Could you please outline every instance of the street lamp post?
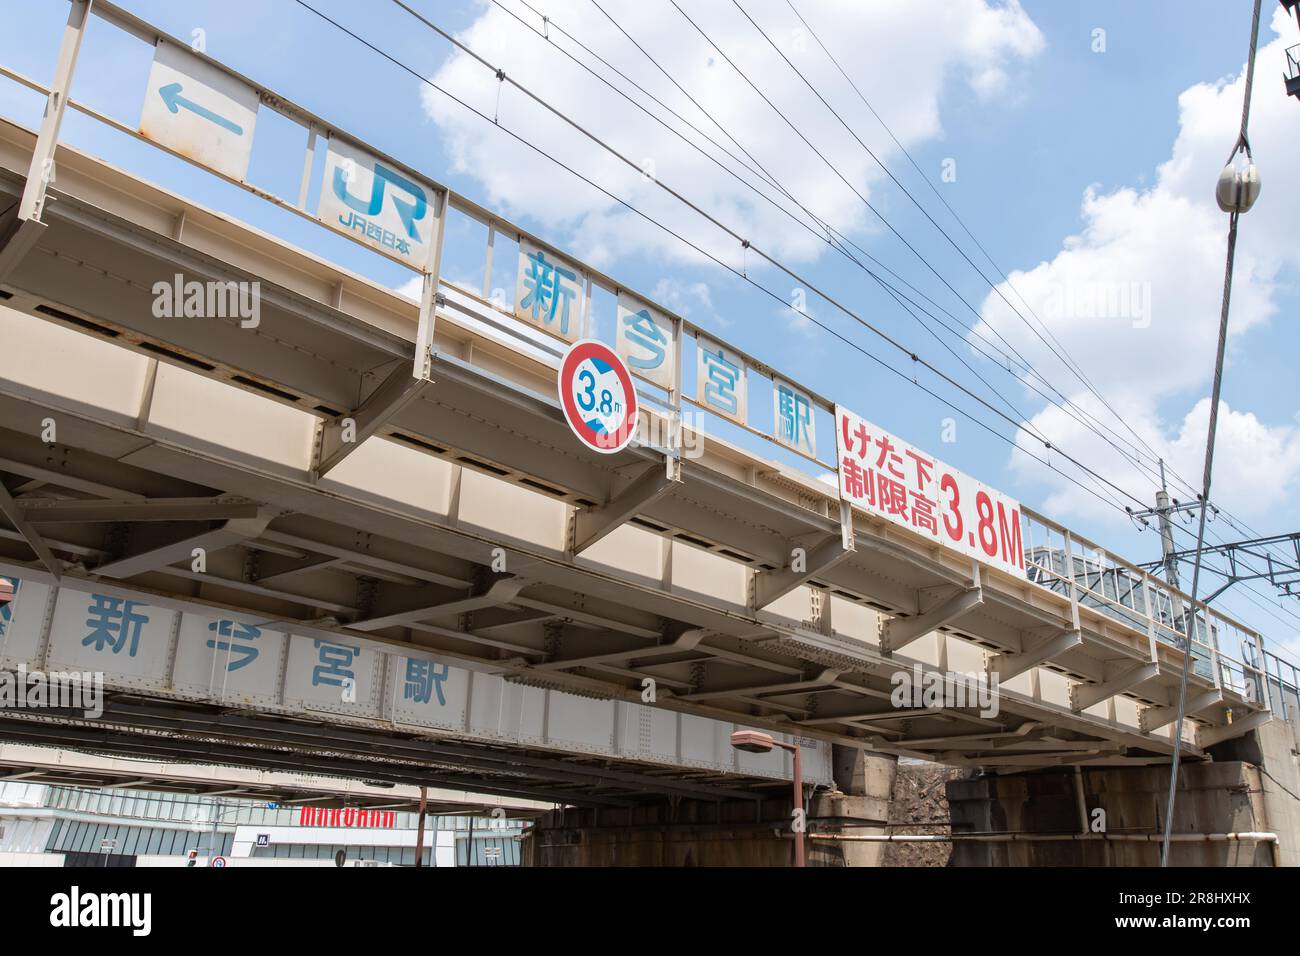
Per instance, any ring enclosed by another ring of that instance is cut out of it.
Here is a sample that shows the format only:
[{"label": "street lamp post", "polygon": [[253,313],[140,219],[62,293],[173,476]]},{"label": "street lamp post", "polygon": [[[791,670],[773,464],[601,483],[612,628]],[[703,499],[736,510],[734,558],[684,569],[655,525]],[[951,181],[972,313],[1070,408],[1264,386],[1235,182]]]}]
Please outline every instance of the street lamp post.
[{"label": "street lamp post", "polygon": [[[797,814],[803,810],[803,801],[800,746],[796,743],[792,744],[779,741],[768,734],[757,731],[744,730],[734,732],[730,739],[731,745],[738,750],[754,753],[768,753],[775,747],[790,751],[793,755],[793,808]],[[806,866],[805,855],[804,826],[797,817],[794,827],[795,845],[795,867],[802,867]]]}]

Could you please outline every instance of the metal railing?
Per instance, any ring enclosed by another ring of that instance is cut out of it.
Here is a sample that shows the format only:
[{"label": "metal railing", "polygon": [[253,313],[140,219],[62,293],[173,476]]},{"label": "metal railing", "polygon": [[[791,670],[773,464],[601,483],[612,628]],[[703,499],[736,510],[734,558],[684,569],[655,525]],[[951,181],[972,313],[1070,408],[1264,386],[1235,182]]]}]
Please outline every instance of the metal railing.
[{"label": "metal railing", "polygon": [[[837,464],[777,433],[775,402],[772,429],[758,423],[749,385],[756,379],[788,385],[807,403],[811,422],[823,431],[828,417],[833,434],[836,403],[774,370],[770,366],[599,270],[564,254],[528,231],[264,87],[201,52],[192,55],[256,93],[260,109],[270,109],[304,128],[306,144],[298,198],[286,198],[226,173],[142,133],[138,128],[71,98],[68,89],[53,89],[0,64],[0,74],[47,97],[47,109],[59,102],[115,130],[198,167],[289,212],[342,234],[425,277],[416,347],[428,351],[437,311],[510,338],[524,351],[554,366],[568,341],[597,333],[593,300],[597,293],[618,299],[623,294],[659,313],[669,322],[672,362],[668,376],[654,383],[641,376],[637,392],[669,417],[679,433],[666,452],[680,455],[682,412],[687,405],[713,422],[723,422],[818,471],[813,479],[838,470]],[[1182,649],[1190,637],[1196,675],[1261,706],[1267,707],[1267,659],[1260,634],[1202,603],[1190,614],[1190,599],[1137,566],[1023,506],[1020,515],[1027,578],[1034,584],[1070,598],[1074,607],[1090,609],[1149,639],[1154,660],[1156,642]],[[318,180],[313,159],[319,137],[347,144],[433,194],[428,206],[436,222],[429,260],[416,262],[329,223],[321,213],[307,208],[307,199]],[[513,245],[517,261],[526,243],[573,267],[577,296],[576,333],[526,321],[496,293],[495,268]],[[440,272],[443,240],[452,216],[484,227],[482,286],[476,289],[449,282]],[[710,402],[701,381],[699,350],[705,345],[722,348],[739,369],[739,382],[745,385],[740,407],[734,415]],[[188,50],[190,46],[105,0],[94,0],[90,8],[94,15],[151,44],[170,43]],[[687,351],[696,352],[696,389],[688,395],[683,376]],[[840,502],[838,492],[829,488],[823,493],[831,502]],[[1300,72],[1300,65],[1292,55],[1287,60]]]},{"label": "metal railing", "polygon": [[1190,597],[1144,570],[1070,530],[1025,508],[1022,514],[1026,564],[1029,581],[1075,600],[1081,608],[1088,608],[1147,636],[1152,640],[1184,651],[1190,640],[1193,674],[1256,705],[1268,707],[1268,696],[1264,692],[1266,675],[1262,665],[1264,650],[1261,634],[1199,601],[1193,616]]}]

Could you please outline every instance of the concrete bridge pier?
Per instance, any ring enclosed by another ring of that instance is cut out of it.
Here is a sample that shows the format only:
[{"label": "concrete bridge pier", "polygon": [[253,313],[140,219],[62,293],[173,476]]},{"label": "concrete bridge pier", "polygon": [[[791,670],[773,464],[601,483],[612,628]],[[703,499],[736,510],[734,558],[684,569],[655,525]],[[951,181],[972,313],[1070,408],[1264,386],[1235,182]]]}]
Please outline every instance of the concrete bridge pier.
[{"label": "concrete bridge pier", "polygon": [[[525,866],[792,866],[791,800],[783,792],[751,800],[715,801],[692,799],[667,799],[630,808],[561,809],[539,818],[523,840],[522,861]],[[835,745],[833,757],[836,790],[818,790],[809,800],[808,824],[820,832],[883,833],[895,777],[896,758]],[[807,841],[808,866],[878,866],[885,845],[862,843],[823,843]]]}]

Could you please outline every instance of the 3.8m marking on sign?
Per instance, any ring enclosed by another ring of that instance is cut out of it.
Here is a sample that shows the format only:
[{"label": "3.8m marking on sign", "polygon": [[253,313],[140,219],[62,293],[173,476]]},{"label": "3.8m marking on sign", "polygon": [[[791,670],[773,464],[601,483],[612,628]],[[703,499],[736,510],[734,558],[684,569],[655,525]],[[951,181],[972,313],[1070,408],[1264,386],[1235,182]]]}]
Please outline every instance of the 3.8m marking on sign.
[{"label": "3.8m marking on sign", "polygon": [[595,340],[582,340],[573,344],[566,352],[561,363],[557,384],[560,401],[570,428],[587,447],[601,454],[612,454],[625,448],[635,435],[638,407],[635,388],[629,371],[617,354],[605,344]]},{"label": "3.8m marking on sign", "polygon": [[1026,577],[1020,504],[925,453],[838,405],[836,409],[837,462],[841,498],[859,509],[884,518],[950,548],[1022,578]]}]

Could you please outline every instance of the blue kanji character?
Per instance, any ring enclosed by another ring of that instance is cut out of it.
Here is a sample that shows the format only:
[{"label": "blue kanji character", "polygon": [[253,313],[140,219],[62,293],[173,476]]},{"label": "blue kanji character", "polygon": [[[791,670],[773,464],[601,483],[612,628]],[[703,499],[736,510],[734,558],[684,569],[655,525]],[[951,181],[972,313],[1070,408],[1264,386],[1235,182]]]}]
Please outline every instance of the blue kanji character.
[{"label": "blue kanji character", "polygon": [[256,646],[239,642],[256,640],[262,635],[261,628],[223,619],[208,624],[208,629],[215,632],[222,640],[209,639],[205,645],[228,655],[226,668],[228,672],[233,672],[251,663],[258,657],[259,651]]},{"label": "blue kanji character", "polygon": [[344,681],[354,681],[355,677],[351,669],[354,659],[360,652],[360,647],[333,643],[317,639],[313,642],[318,651],[319,664],[313,669],[312,684],[316,686],[326,685],[343,686]]},{"label": "blue kanji character", "polygon": [[404,699],[413,700],[418,703],[428,703],[435,692],[440,706],[445,706],[443,683],[448,677],[450,667],[446,664],[436,665],[432,661],[408,658],[406,672],[404,690]]},{"label": "blue kanji character", "polygon": [[549,325],[555,321],[559,312],[561,334],[568,334],[570,303],[576,296],[576,290],[564,281],[576,282],[576,274],[547,261],[543,252],[539,250],[527,255],[530,265],[524,277],[524,286],[527,291],[520,303],[520,308],[531,312],[533,320]]},{"label": "blue kanji character", "polygon": [[645,370],[653,370],[663,365],[667,352],[668,336],[645,308],[633,313],[627,313],[622,320],[626,331],[625,336],[629,342],[635,344],[649,353],[649,357],[628,356],[628,364],[634,368]]},{"label": "blue kanji character", "polygon": [[778,414],[778,437],[793,447],[803,449],[814,455],[811,427],[812,406],[807,397],[784,383],[777,383]]},{"label": "blue kanji character", "polygon": [[715,352],[701,346],[702,359],[705,365],[708,378],[704,391],[705,402],[731,415],[737,415],[739,407],[739,400],[736,388],[740,375],[740,370],[737,365],[727,360],[725,352],[720,348]]},{"label": "blue kanji character", "polygon": [[118,655],[129,642],[128,657],[135,657],[137,653],[141,628],[149,622],[149,617],[136,611],[139,602],[95,594],[93,598],[94,603],[88,607],[87,612],[90,616],[85,625],[93,630],[82,641],[83,646],[92,646],[97,653],[108,649]]}]

